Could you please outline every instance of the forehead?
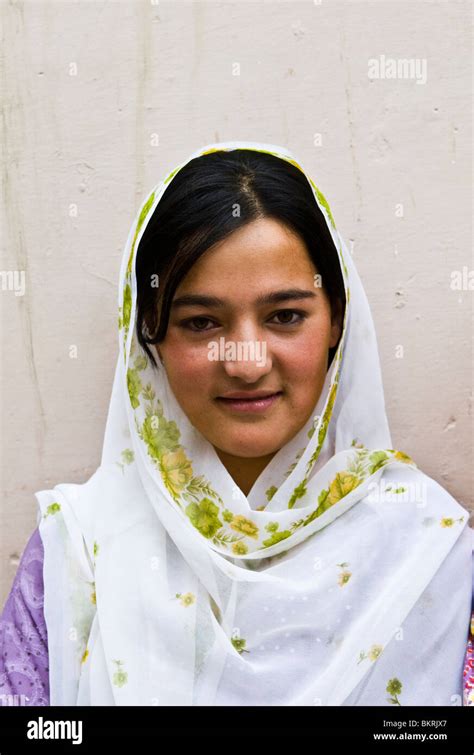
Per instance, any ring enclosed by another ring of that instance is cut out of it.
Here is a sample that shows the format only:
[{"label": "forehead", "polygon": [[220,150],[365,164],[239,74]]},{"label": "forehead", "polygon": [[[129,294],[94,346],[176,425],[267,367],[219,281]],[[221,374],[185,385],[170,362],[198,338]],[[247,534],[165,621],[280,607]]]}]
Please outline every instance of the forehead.
[{"label": "forehead", "polygon": [[230,235],[207,250],[196,262],[181,283],[178,290],[183,291],[204,283],[208,287],[214,284],[219,285],[226,282],[235,286],[245,284],[245,289],[250,288],[257,284],[261,288],[262,280],[268,284],[279,281],[290,285],[296,280],[313,275],[316,270],[302,239],[288,227],[278,221],[268,218],[261,218],[238,229]]}]

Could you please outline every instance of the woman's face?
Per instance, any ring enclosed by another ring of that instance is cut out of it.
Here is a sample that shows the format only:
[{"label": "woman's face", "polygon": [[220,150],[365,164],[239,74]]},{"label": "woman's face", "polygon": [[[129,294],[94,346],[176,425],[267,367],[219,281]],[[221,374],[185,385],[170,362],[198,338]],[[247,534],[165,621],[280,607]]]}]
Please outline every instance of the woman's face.
[{"label": "woman's face", "polygon": [[[337,344],[341,330],[340,320],[332,322],[329,300],[315,278],[316,270],[301,239],[284,225],[274,219],[262,218],[247,224],[207,251],[194,265],[175,292],[166,337],[157,347],[175,397],[194,427],[223,455],[242,458],[271,457],[305,425],[320,395],[327,371],[328,349]],[[246,405],[223,398],[232,392],[278,394],[268,405]],[[221,300],[213,303],[179,303],[180,298],[197,295]],[[278,293],[282,299],[265,302],[258,299]],[[224,348],[213,355],[208,345],[218,347],[220,340]]]}]

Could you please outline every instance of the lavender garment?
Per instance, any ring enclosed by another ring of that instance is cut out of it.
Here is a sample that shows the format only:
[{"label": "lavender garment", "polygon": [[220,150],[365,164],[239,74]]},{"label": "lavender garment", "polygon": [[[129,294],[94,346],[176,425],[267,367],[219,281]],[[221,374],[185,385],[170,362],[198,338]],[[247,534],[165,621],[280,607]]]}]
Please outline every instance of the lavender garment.
[{"label": "lavender garment", "polygon": [[9,595],[0,618],[0,705],[49,705],[49,678],[47,632],[43,612],[44,595],[43,572],[43,559],[44,551],[38,527],[33,533],[24,551]]},{"label": "lavender garment", "polygon": [[[43,559],[44,551],[38,527],[33,533],[24,551],[9,595],[0,619],[0,705],[49,705],[49,679],[47,633],[43,610],[44,596],[43,573]],[[474,684],[473,671],[474,664],[472,644],[473,637],[466,626],[466,652],[464,668],[464,693],[468,693]],[[473,535],[473,608],[472,621],[474,627],[474,532]]]}]

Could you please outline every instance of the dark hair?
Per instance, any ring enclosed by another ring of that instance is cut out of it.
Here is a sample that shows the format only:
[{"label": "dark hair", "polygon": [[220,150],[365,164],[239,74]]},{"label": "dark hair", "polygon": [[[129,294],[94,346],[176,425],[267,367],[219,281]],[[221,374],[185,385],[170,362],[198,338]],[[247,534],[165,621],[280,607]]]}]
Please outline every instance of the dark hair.
[{"label": "dark hair", "polygon": [[[310,257],[321,276],[333,313],[338,305],[344,317],[345,299],[344,283],[336,249],[322,212],[318,206],[307,178],[296,166],[271,154],[245,149],[209,153],[193,159],[180,169],[164,192],[140,240],[136,260],[137,296],[137,338],[155,367],[157,363],[147,344],[159,344],[165,337],[168,326],[170,306],[179,283],[205,251],[243,226],[261,217],[277,219],[298,234],[305,244]],[[151,286],[152,276],[158,274],[159,287]],[[337,345],[329,350],[329,366],[337,349]],[[232,211],[236,204],[240,207],[237,218]]]}]

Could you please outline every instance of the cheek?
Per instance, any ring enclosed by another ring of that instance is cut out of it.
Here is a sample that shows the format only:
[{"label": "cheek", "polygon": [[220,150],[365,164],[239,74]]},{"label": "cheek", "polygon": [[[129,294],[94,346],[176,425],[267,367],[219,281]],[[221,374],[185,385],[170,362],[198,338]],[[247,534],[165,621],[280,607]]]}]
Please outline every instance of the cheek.
[{"label": "cheek", "polygon": [[196,347],[192,345],[183,343],[179,338],[170,337],[161,348],[164,359],[168,380],[174,393],[178,399],[181,397],[194,404],[200,401],[204,395],[212,376],[214,362],[209,361],[207,345]]},{"label": "cheek", "polygon": [[282,355],[279,363],[288,389],[289,404],[294,415],[299,417],[300,413],[304,415],[313,408],[321,393],[327,373],[327,368],[329,341],[329,333],[319,331],[306,334],[292,343],[291,348]]},{"label": "cheek", "polygon": [[317,382],[322,375],[323,382],[327,368],[327,364],[330,334],[329,328],[322,324],[316,324],[312,327],[307,329],[299,337],[292,340],[289,348],[282,357],[282,362],[298,383],[308,381]]}]

